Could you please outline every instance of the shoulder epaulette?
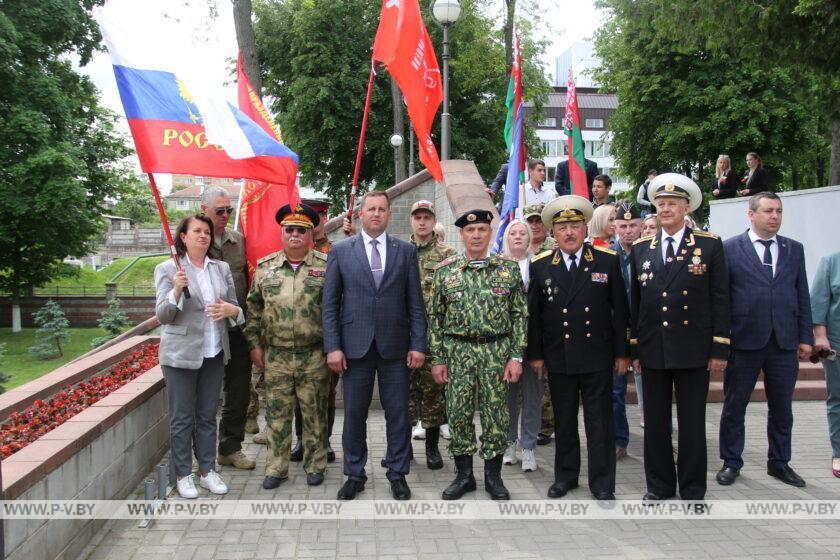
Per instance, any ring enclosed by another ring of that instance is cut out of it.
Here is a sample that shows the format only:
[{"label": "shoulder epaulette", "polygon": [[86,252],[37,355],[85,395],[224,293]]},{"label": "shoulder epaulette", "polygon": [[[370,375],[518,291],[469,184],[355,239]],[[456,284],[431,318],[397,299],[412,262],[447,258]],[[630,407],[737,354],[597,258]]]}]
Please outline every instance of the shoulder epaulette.
[{"label": "shoulder epaulette", "polygon": [[320,260],[327,261],[328,257],[328,255],[327,254],[313,249],[312,252],[316,258]]},{"label": "shoulder epaulette", "polygon": [[457,260],[458,256],[459,255],[455,254],[445,259],[438,264],[436,268],[440,268],[448,265],[451,264]]},{"label": "shoulder epaulette", "polygon": [[541,259],[551,255],[554,251],[552,250],[547,250],[535,255],[531,258],[531,262],[535,262]]},{"label": "shoulder epaulette", "polygon": [[279,252],[278,250],[277,252],[275,252],[258,259],[257,264],[262,264],[260,263],[266,262],[274,258]]},{"label": "shoulder epaulette", "polygon": [[616,255],[617,253],[616,251],[606,247],[593,245],[592,247],[594,250],[602,252],[613,255]]},{"label": "shoulder epaulette", "polygon": [[650,236],[645,236],[640,238],[633,242],[633,245],[646,242],[651,240],[651,239],[655,238],[655,235],[648,235]]},{"label": "shoulder epaulette", "polygon": [[692,233],[697,236],[717,239],[721,238],[717,234],[703,230],[692,230]]}]

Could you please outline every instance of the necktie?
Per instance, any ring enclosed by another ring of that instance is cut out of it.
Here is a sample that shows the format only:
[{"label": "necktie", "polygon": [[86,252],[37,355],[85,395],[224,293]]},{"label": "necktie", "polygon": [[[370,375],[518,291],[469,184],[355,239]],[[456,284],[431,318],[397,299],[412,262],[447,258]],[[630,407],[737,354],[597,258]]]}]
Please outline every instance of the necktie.
[{"label": "necktie", "polygon": [[763,240],[759,239],[758,241],[765,247],[763,262],[766,271],[772,279],[773,276],[773,264],[772,255],[770,250],[774,240]]},{"label": "necktie", "polygon": [[670,268],[674,261],[675,254],[674,245],[674,240],[671,236],[665,239],[667,244],[666,250],[666,254],[665,265],[666,269]]},{"label": "necktie", "polygon": [[572,254],[568,256],[570,260],[569,267],[569,271],[572,276],[575,276],[578,269],[577,263],[576,262],[576,258],[577,258],[576,254]]},{"label": "necktie", "polygon": [[383,275],[383,268],[380,254],[377,248],[378,240],[374,239],[370,241],[371,247],[371,253],[370,266],[376,288],[379,288]]}]

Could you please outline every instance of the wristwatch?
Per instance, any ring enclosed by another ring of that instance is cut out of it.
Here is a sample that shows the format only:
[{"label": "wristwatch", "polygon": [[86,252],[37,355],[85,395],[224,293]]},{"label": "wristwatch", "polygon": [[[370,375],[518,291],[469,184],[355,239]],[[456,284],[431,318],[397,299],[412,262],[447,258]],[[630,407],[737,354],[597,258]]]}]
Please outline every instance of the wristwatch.
[{"label": "wristwatch", "polygon": [[523,359],[520,357],[511,357],[510,359],[517,362],[522,363],[523,363]]}]

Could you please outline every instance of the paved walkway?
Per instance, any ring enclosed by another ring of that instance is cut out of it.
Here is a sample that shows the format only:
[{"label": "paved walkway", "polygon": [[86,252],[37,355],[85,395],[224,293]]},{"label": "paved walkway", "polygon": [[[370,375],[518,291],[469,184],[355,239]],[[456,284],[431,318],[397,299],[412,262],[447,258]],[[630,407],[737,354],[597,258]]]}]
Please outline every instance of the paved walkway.
[{"label": "paved walkway", "polygon": [[[839,521],[717,520],[421,520],[417,521],[346,519],[337,521],[259,520],[221,520],[155,521],[149,529],[139,529],[135,521],[110,520],[80,557],[87,559],[142,560],[178,559],[217,560],[244,558],[331,558],[432,559],[477,558],[491,560],[506,558],[716,558],[811,559],[840,557],[840,525]],[[748,411],[746,464],[736,484],[726,489],[716,484],[713,477],[717,467],[717,432],[720,404],[709,405],[707,430],[710,464],[708,500],[735,499],[840,499],[840,480],[832,477],[824,403],[818,402],[795,402],[794,448],[792,465],[807,482],[807,489],[791,488],[766,475],[765,403],[753,404]],[[290,480],[272,493],[261,489],[266,448],[247,442],[245,452],[257,458],[257,471],[246,472],[224,467],[222,473],[232,490],[224,499],[333,499],[342,482],[340,445],[338,461],[328,466],[326,482],[320,487],[308,488],[300,464],[291,465]],[[514,500],[542,500],[553,479],[551,468],[555,445],[538,448],[539,471],[525,474],[518,465],[504,467],[503,476]],[[630,456],[618,463],[616,498],[638,500],[644,491],[641,440],[637,408],[627,407],[631,422]],[[389,486],[379,462],[385,447],[383,412],[373,410],[369,424],[370,457],[368,485],[359,499],[389,499]],[[415,500],[436,500],[453,477],[452,460],[447,458],[444,470],[431,472],[423,464],[413,465],[408,480]],[[585,486],[586,465],[584,456],[582,487],[570,493],[569,499],[587,500],[591,497]],[[479,461],[479,489],[468,498],[486,500]],[[414,441],[415,456],[423,458],[423,442]],[[340,418],[335,432],[340,435]],[[139,487],[135,497],[143,497]]]}]

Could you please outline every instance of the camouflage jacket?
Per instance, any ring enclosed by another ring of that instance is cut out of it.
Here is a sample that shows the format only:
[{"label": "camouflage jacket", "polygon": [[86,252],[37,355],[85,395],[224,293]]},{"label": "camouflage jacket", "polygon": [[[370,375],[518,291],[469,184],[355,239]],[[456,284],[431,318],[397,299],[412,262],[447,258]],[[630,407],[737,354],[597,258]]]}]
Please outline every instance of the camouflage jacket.
[{"label": "camouflage jacket", "polygon": [[428,309],[434,272],[441,262],[450,257],[455,255],[456,251],[444,243],[438,242],[437,238],[433,235],[430,241],[423,245],[419,245],[415,242],[413,234],[411,237],[411,243],[417,247],[417,253],[420,272],[420,278],[424,301],[427,311]]},{"label": "camouflage jacket", "polygon": [[551,236],[547,236],[537,250],[533,255],[538,255],[548,250],[553,250],[556,246],[556,242]]},{"label": "camouflage jacket", "polygon": [[443,261],[435,272],[428,312],[430,337],[429,352],[434,358],[432,364],[447,364],[452,346],[458,340],[446,335],[461,337],[494,337],[507,335],[506,356],[487,356],[487,366],[503,364],[511,357],[522,358],[526,345],[527,301],[518,263],[496,255],[489,256],[478,266],[472,266],[463,253]]},{"label": "camouflage jacket", "polygon": [[248,316],[244,330],[250,348],[272,346],[287,348],[300,348],[323,344],[322,311],[321,303],[327,263],[326,255],[310,250],[296,272],[289,263],[283,250],[259,259],[247,300]]}]

